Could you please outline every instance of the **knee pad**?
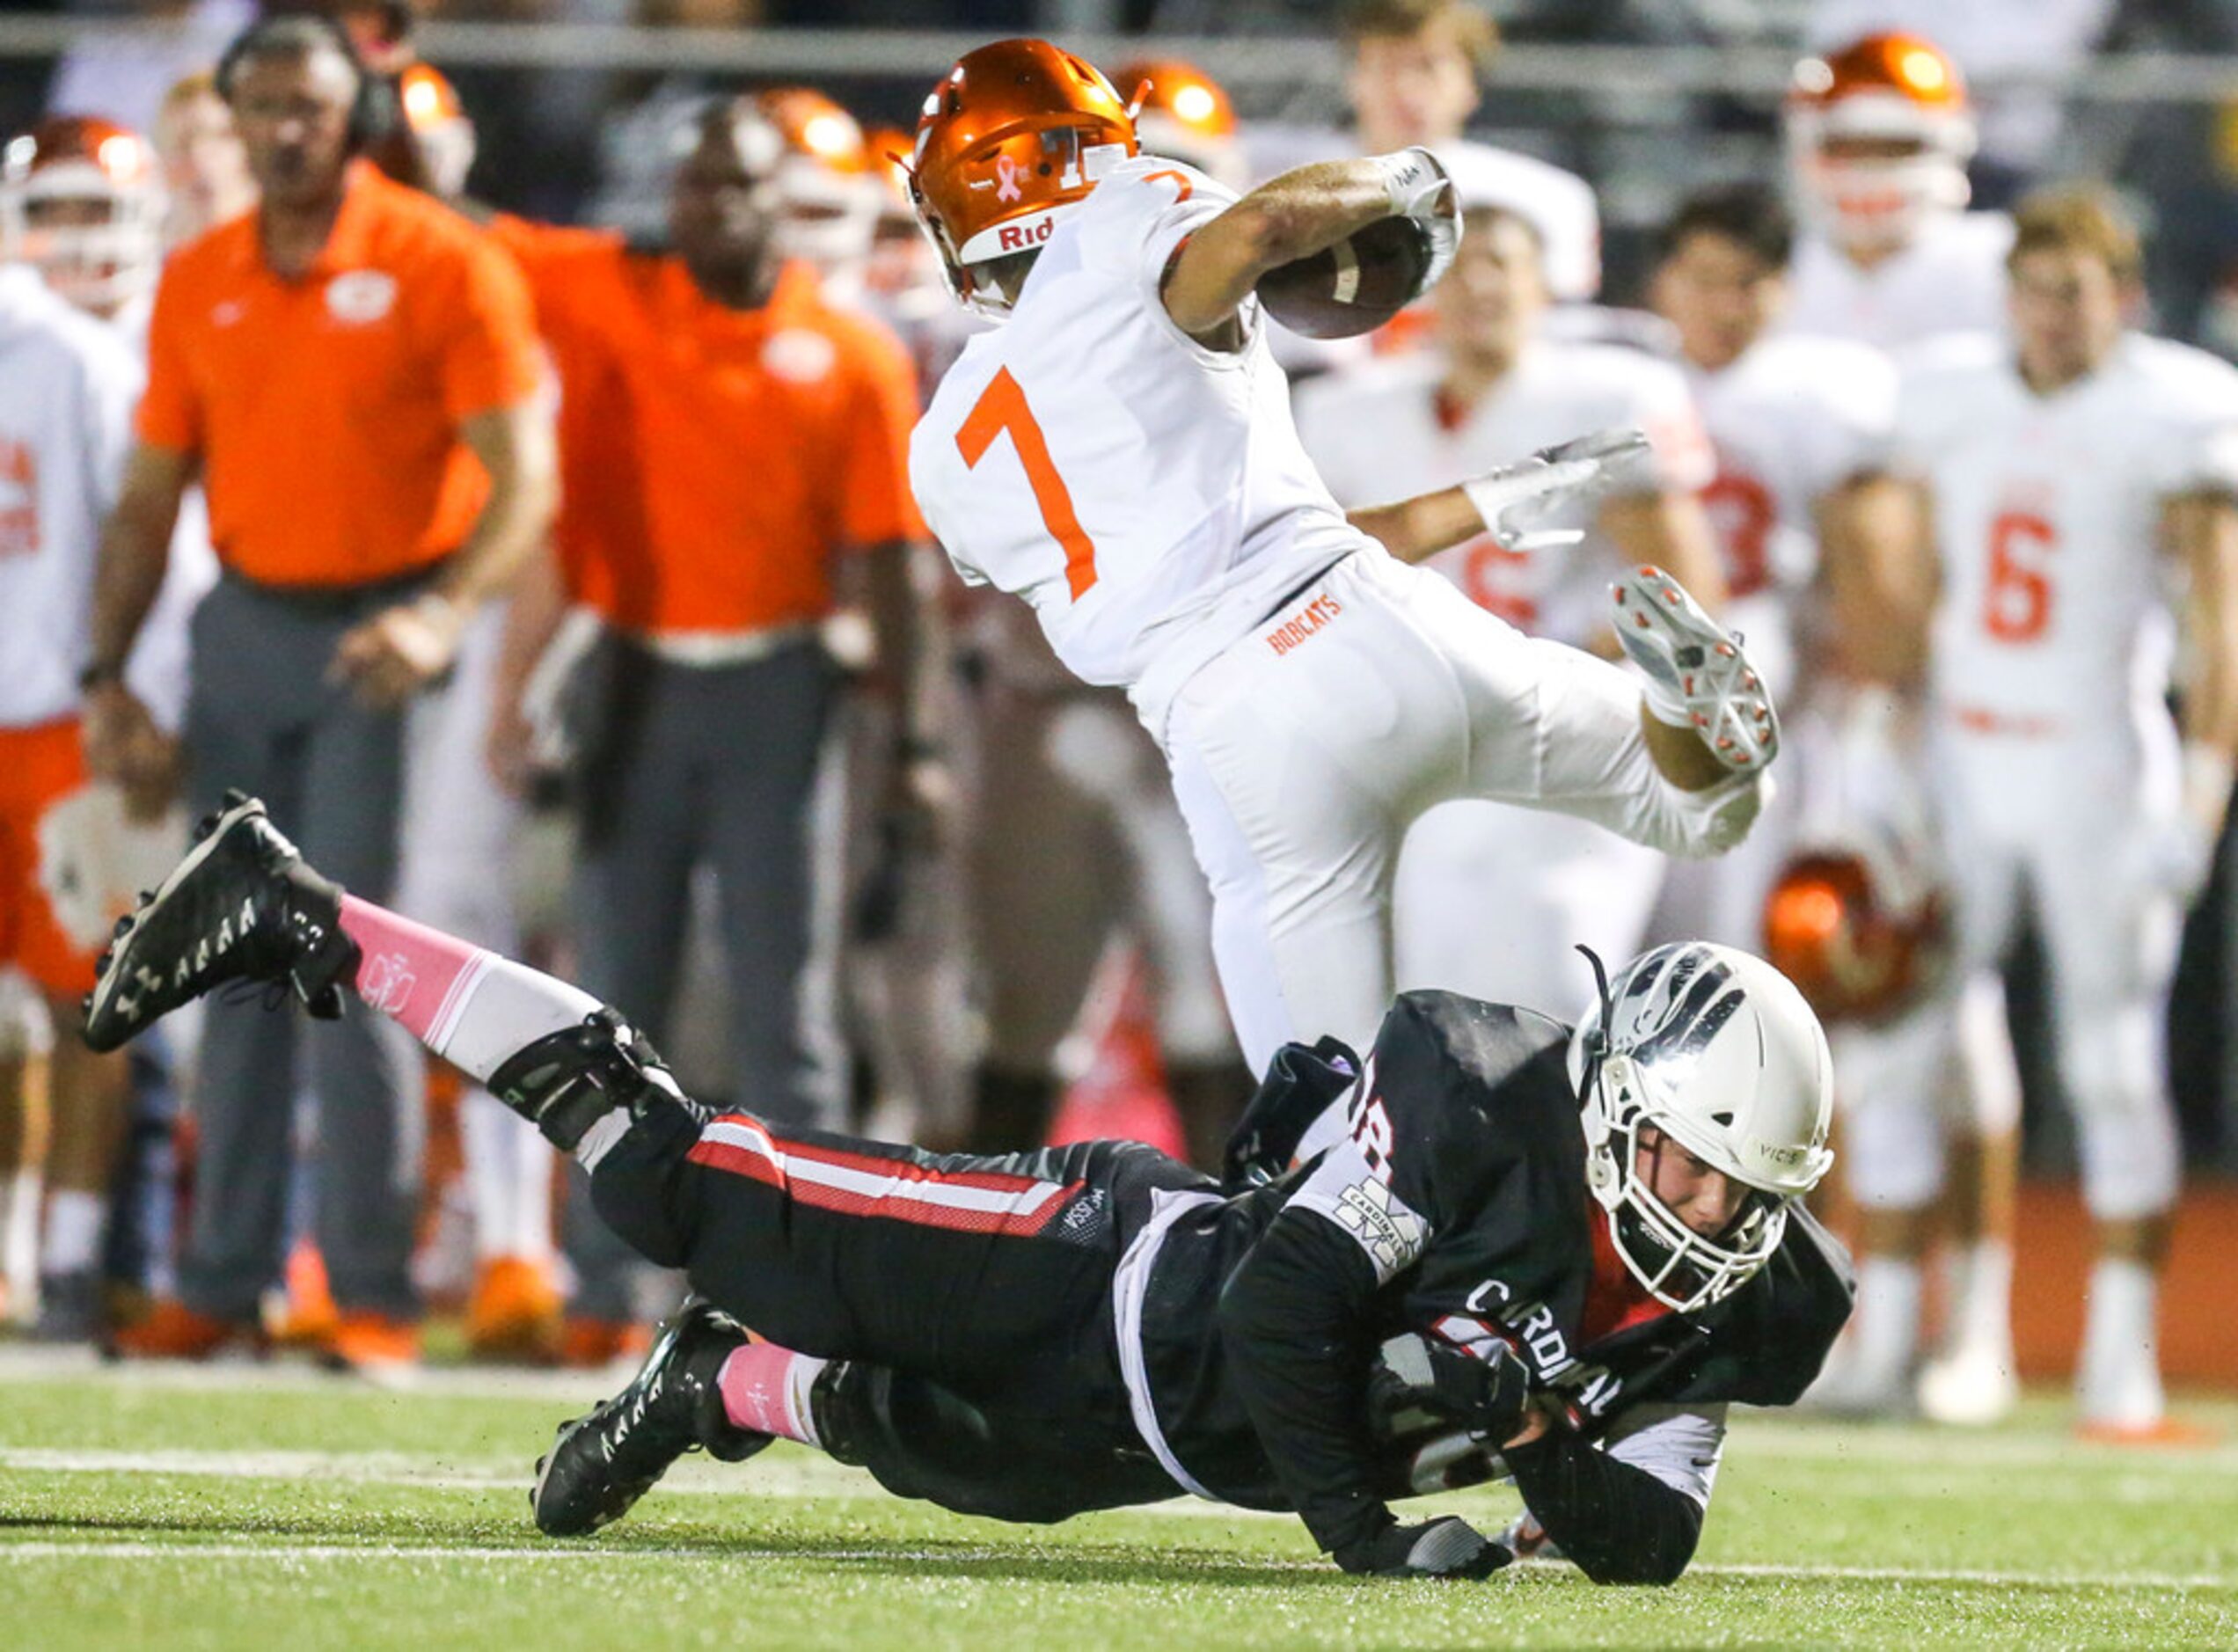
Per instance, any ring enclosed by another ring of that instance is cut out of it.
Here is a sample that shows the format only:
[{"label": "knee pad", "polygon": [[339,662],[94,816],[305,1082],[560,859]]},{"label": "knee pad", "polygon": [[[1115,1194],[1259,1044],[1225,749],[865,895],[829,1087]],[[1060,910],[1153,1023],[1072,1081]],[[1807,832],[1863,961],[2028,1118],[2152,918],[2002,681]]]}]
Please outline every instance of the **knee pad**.
[{"label": "knee pad", "polygon": [[2073,1100],[2087,1202],[2093,1215],[2102,1220],[2126,1220],[2158,1214],[2173,1204],[2179,1188],[2181,1154],[2174,1109],[2162,1082],[2161,1042],[2155,1016],[2147,1006],[2127,1005],[2106,1014],[2090,1016],[2064,1029],[2061,1039],[2063,1076]]},{"label": "knee pad", "polygon": [[491,1074],[486,1088],[510,1108],[535,1125],[554,1146],[572,1154],[595,1124],[619,1110],[636,1117],[650,1100],[664,1100],[692,1110],[650,1042],[614,1010],[602,1006],[576,1026],[545,1035],[516,1052]]}]

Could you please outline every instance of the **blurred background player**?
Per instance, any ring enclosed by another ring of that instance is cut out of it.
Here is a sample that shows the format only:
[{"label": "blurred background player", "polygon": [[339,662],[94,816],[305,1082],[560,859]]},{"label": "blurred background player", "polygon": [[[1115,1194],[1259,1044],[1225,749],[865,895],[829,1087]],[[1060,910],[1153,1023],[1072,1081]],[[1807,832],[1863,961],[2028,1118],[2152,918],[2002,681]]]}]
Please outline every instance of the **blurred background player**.
[{"label": "blurred background player", "polygon": [[2000,329],[2004,324],[2002,259],[2011,239],[2011,223],[2003,214],[1965,211],[1970,194],[1965,168],[1976,148],[1975,124],[1957,66],[1938,47],[1915,34],[1878,33],[1798,64],[1784,112],[1790,168],[1806,230],[1796,251],[1785,326],[1794,332],[1853,339],[1889,349],[1944,332]]},{"label": "blurred background player", "polygon": [[182,77],[167,91],[156,121],[152,138],[160,161],[167,196],[163,239],[166,248],[180,245],[229,219],[251,210],[256,203],[256,186],[239,135],[211,72],[203,69]]},{"label": "blurred background player", "polygon": [[[549,414],[538,404],[533,312],[516,270],[458,216],[384,179],[356,157],[377,135],[373,81],[337,26],[318,17],[263,21],[234,43],[217,73],[261,191],[258,209],[183,248],[167,264],[150,330],[150,377],[123,487],[104,537],[88,686],[88,755],[97,772],[143,784],[134,749],[150,717],[120,671],[161,580],[183,494],[202,479],[224,576],[196,612],[186,740],[190,793],[202,798],[243,780],[287,792],[363,886],[387,888],[396,870],[407,704],[451,665],[464,624],[542,535],[551,506]],[[417,1057],[364,1022],[345,1022],[301,1041],[319,1106],[318,1240],[340,1314],[331,1352],[345,1364],[385,1366],[417,1357],[417,1301],[407,1270],[416,1202],[421,1091]],[[259,1298],[276,1270],[289,1171],[288,1115],[271,1098],[292,1093],[298,1042],[291,1028],[238,1005],[213,1012],[202,1035],[196,1215],[179,1271],[179,1296],[119,1341],[130,1353],[207,1356],[255,1327]]]},{"label": "blurred background player", "polygon": [[[165,185],[172,162],[121,125],[88,116],[50,119],[9,143],[0,159],[0,256],[27,261],[57,296],[112,328],[135,361],[135,400],[144,362],[151,298],[171,221]],[[48,831],[43,875],[80,941],[95,941],[114,901],[127,897],[184,836],[167,794],[186,691],[186,623],[216,573],[199,494],[182,508],[163,586],[128,666],[127,679],[155,720],[141,746],[152,783],[128,796],[100,784],[84,791]],[[129,1121],[125,1092],[101,1090],[55,1112],[49,1147],[40,1334],[51,1340],[84,1341],[99,1330],[105,1306],[94,1283],[114,1189],[124,1195],[124,1226],[140,1228],[128,1274],[143,1287],[168,1237],[147,1223],[161,1210],[139,1209],[139,1191],[151,1193],[170,1166],[167,1137],[177,1108],[171,1060],[184,1028],[135,1057]],[[118,1178],[128,1140],[135,1144],[137,1177]],[[194,183],[200,169],[181,164],[182,181]]]},{"label": "blurred background player", "polygon": [[[1300,387],[1297,421],[1308,454],[1340,504],[1350,507],[1452,485],[1499,463],[1596,430],[1627,426],[1648,433],[1653,458],[1620,476],[1592,514],[1585,544],[1515,550],[1486,533],[1428,560],[1476,603],[1526,632],[1606,653],[1605,588],[1627,563],[1660,566],[1715,608],[1722,591],[1715,548],[1698,494],[1712,479],[1714,459],[1679,373],[1669,364],[1627,347],[1547,339],[1541,330],[1550,301],[1538,230],[1524,216],[1462,190],[1466,230],[1452,269],[1430,298],[1435,329],[1432,347]],[[1440,805],[1414,823],[1400,857],[1393,896],[1396,979],[1401,988],[1438,987],[1508,1002],[1584,1003],[1593,988],[1591,969],[1572,948],[1582,941],[1613,957],[1636,952],[1661,883],[1664,856],[1570,816],[1471,800]]]},{"label": "blurred background player", "polygon": [[[1976,128],[1962,77],[1949,55],[1920,35],[1882,33],[1798,63],[1784,109],[1789,175],[1804,227],[1791,267],[1785,331],[1858,341],[1894,352],[1951,332],[2002,331],[2006,325],[2004,260],[2012,229],[2004,214],[1965,211]],[[1978,1371],[2009,1368],[2012,1231],[2017,1188],[2021,1087],[2010,1051],[2002,977],[1986,969],[1882,1024],[1837,1028],[1839,1085],[1844,1098],[1918,1092],[1956,1121],[1942,1216],[1953,1264],[1948,1320],[1954,1341],[1980,1350],[1965,1363]],[[1880,1410],[1912,1403],[1907,1363],[1917,1346],[1920,1301],[1917,1256],[1874,1267],[1881,1236],[1869,1229],[1860,1235],[1860,1310],[1821,1394],[1851,1409]],[[2008,1378],[1979,1384],[1940,1384],[1927,1392],[1930,1409],[1951,1420],[2000,1415],[2018,1392]],[[1900,719],[1889,730],[1905,758],[1924,771],[1925,758]],[[1834,647],[1870,653],[1876,641],[1850,631]],[[1838,519],[1874,507],[1869,495],[1840,503]],[[1828,561],[1835,578],[1847,572],[1839,551]]]},{"label": "blurred background player", "polygon": [[[1687,198],[1659,231],[1650,295],[1653,310],[1672,326],[1689,390],[1714,451],[1716,472],[1700,496],[1717,544],[1727,589],[1726,623],[1744,634],[1781,704],[1801,710],[1817,685],[1804,682],[1832,639],[1817,603],[1822,534],[1845,518],[1829,507],[1847,487],[1881,464],[1894,411],[1896,369],[1883,354],[1861,343],[1779,332],[1793,242],[1792,221],[1776,189],[1744,183],[1708,188]],[[1785,856],[1810,777],[1791,772],[1744,844],[1715,861],[1671,866],[1657,917],[1658,933],[1698,935],[1752,950],[1761,948],[1764,902]],[[1790,712],[1791,734],[1803,721]]]},{"label": "blurred background player", "polygon": [[[2164,1422],[2155,1349],[2156,1279],[2166,1261],[2181,1163],[2162,1045],[2182,911],[2201,888],[2223,821],[2238,743],[2238,371],[2205,354],[2128,330],[2140,294],[2141,253],[2135,232],[2102,193],[2072,188],[2023,201],[2009,262],[2011,333],[1952,340],[1905,371],[1887,502],[1916,514],[1885,589],[1898,603],[1940,586],[1924,656],[1937,778],[1946,795],[1963,969],[1993,964],[2024,905],[2033,910],[2048,953],[2058,1068],[2074,1107],[2086,1198],[2098,1233],[2076,1396],[2084,1429],[2110,1438],[2154,1438]],[[1880,1266],[1918,1252],[1916,1230],[1934,1183],[1937,1120],[1917,1095],[1888,1094],[1856,1108],[1854,1186],[1890,1241],[1874,1247]],[[2185,649],[2180,727],[2164,708],[2181,618]]]},{"label": "blurred background player", "polygon": [[1128,62],[1111,77],[1114,84],[1136,109],[1136,129],[1143,153],[1179,159],[1239,193],[1249,186],[1248,164],[1239,138],[1237,118],[1232,99],[1220,84],[1194,65],[1176,58],[1141,58]]}]

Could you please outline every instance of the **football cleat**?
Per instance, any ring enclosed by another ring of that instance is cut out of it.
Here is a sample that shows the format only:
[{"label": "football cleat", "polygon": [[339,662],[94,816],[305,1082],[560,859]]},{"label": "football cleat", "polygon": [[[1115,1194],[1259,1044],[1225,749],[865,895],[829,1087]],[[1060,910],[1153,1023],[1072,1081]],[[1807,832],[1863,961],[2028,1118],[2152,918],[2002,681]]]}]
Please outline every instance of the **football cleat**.
[{"label": "football cleat", "polygon": [[1984,1428],[2007,1420],[2017,1407],[2021,1391],[2009,1356],[2001,1359],[1991,1350],[1968,1348],[1927,1363],[1917,1375],[1915,1396],[1919,1414],[1928,1420],[1947,1426]]},{"label": "football cleat", "polygon": [[1612,588],[1614,630],[1624,652],[1648,677],[1647,699],[1657,719],[1671,726],[1693,728],[1720,763],[1735,772],[1753,773],[1767,768],[1778,753],[1780,726],[1768,691],[1743,649],[1741,637],[1719,626],[1669,574],[1652,566],[1642,565]]},{"label": "football cleat", "polygon": [[592,1532],[625,1514],[682,1454],[701,1448],[725,1463],[743,1460],[771,1444],[772,1436],[736,1427],[727,1418],[718,1376],[729,1354],[748,1341],[743,1327],[706,1303],[688,1304],[663,1329],[635,1378],[610,1400],[560,1428],[551,1451],[538,1460],[537,1481],[530,1497],[536,1524],[548,1537],[577,1536]]},{"label": "football cleat", "polygon": [[359,948],[340,928],[340,888],[308,868],[292,844],[269,823],[262,802],[228,791],[223,808],[198,824],[193,847],[161,885],[119,923],[97,966],[97,985],[84,1001],[84,1042],[96,1051],[115,1050],[165,1013],[233,980],[262,982],[290,987],[315,1016],[332,1020],[340,1013],[340,986],[354,978]]}]

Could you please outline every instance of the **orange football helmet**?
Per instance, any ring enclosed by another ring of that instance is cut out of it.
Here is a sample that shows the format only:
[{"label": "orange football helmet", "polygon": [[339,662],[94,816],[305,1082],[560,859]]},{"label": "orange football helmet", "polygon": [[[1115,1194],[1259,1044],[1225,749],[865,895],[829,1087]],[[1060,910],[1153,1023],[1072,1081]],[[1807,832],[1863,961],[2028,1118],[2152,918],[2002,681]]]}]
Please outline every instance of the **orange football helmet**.
[{"label": "orange football helmet", "polygon": [[1908,242],[1924,221],[1937,213],[1964,209],[1971,195],[1964,169],[1975,152],[1978,135],[1962,75],[1948,55],[1920,36],[1893,33],[1869,35],[1839,52],[1805,59],[1796,67],[1785,107],[1791,161],[1804,205],[1834,238],[1848,245],[1882,245]]},{"label": "orange football helmet", "polygon": [[911,202],[941,259],[944,277],[956,299],[976,311],[999,318],[1010,306],[998,285],[980,280],[974,266],[1039,247],[1109,172],[1138,151],[1132,115],[1109,81],[1086,62],[1042,40],[1017,39],[982,47],[961,58],[926,98],[917,131],[911,178]]},{"label": "orange football helmet", "polygon": [[430,190],[446,201],[462,196],[476,155],[477,135],[453,84],[439,70],[422,62],[408,66],[399,77],[396,95],[404,120],[416,143]]},{"label": "orange football helmet", "polygon": [[1129,63],[1114,79],[1134,100],[1135,124],[1143,152],[1178,159],[1233,187],[1241,187],[1243,166],[1237,145],[1238,122],[1229,94],[1206,74],[1179,59],[1142,59]]},{"label": "orange football helmet", "polygon": [[1816,1012],[1826,1020],[1884,1021],[1918,1002],[1935,987],[1949,961],[1949,919],[1940,890],[1927,889],[1904,900],[1894,892],[1885,867],[1876,873],[1872,855],[1847,848],[1806,849],[1788,860],[1766,900],[1763,950],[1767,960],[1793,981]]},{"label": "orange football helmet", "polygon": [[99,118],[73,116],[46,120],[0,148],[0,256],[34,265],[53,290],[81,309],[106,316],[152,289],[160,267],[165,197],[158,159],[148,142],[121,125]]},{"label": "orange football helmet", "polygon": [[758,92],[755,99],[783,136],[786,151],[777,170],[780,211],[777,241],[785,254],[808,261],[827,273],[855,267],[867,256],[874,230],[881,187],[862,130],[853,117],[830,98],[808,87],[794,87]]}]

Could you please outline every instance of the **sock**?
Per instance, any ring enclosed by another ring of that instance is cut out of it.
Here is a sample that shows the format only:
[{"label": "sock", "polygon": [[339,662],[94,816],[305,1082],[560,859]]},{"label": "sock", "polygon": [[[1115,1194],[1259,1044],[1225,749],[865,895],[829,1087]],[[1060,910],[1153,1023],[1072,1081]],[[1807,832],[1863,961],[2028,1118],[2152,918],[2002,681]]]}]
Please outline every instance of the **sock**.
[{"label": "sock", "polygon": [[765,1341],[742,1345],[727,1357],[717,1377],[728,1417],[734,1426],[821,1447],[814,1424],[811,1398],[814,1382],[830,1362],[793,1352]]},{"label": "sock", "polygon": [[2085,1334],[2077,1380],[2079,1401],[2086,1421],[2121,1427],[2148,1428],[2161,1421],[2162,1406],[2156,1345],[2157,1277],[2152,1268],[2135,1261],[2102,1257],[2094,1267],[2088,1287]]},{"label": "sock", "polygon": [[2013,1358],[2010,1301],[2014,1253],[2008,1240],[1982,1239],[1967,1247],[1955,1268],[1951,1336],[1948,1340],[1952,1353],[1978,1351],[1987,1355],[2010,1370]]},{"label": "sock", "polygon": [[1861,1382],[1869,1387],[1896,1385],[1904,1378],[1916,1353],[1922,1288],[1921,1273],[1917,1261],[1882,1256],[1867,1256],[1858,1267],[1857,1330],[1851,1366]]},{"label": "sock", "polygon": [[11,1305],[28,1305],[34,1297],[39,1269],[39,1239],[41,1177],[39,1168],[26,1166],[0,1178],[0,1276],[4,1278]]},{"label": "sock", "polygon": [[355,986],[368,1005],[395,1020],[430,1049],[483,1083],[507,1060],[539,1037],[578,1025],[600,1006],[598,999],[565,983],[347,895],[343,896],[340,925],[362,951]]},{"label": "sock", "polygon": [[89,1272],[97,1265],[107,1211],[107,1201],[99,1194],[55,1188],[48,1196],[39,1265],[42,1276],[54,1276]]},{"label": "sock", "polygon": [[504,1254],[548,1261],[553,1252],[551,1201],[553,1152],[537,1130],[483,1088],[472,1085],[462,1098],[460,1116],[464,1168],[473,1216],[477,1256],[484,1261]]}]

